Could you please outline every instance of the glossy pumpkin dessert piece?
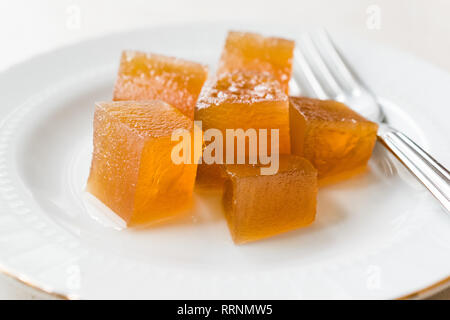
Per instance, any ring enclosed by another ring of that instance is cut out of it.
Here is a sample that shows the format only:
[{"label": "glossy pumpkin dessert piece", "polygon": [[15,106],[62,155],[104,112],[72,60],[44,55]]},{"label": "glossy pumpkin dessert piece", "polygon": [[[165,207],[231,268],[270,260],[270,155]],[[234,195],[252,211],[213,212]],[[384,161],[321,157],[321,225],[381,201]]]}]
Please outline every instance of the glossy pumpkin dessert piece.
[{"label": "glossy pumpkin dessert piece", "polygon": [[291,77],[295,41],[272,37],[265,37],[259,34],[242,32],[229,32],[225,44],[219,64],[218,73],[228,72],[236,70],[248,70],[271,73],[280,83],[285,93],[288,93],[288,83]]},{"label": "glossy pumpkin dessert piece", "polygon": [[[223,155],[224,163],[227,156],[226,151],[226,129],[241,129],[245,131],[249,129],[255,129],[259,133],[258,129],[267,129],[267,145],[268,153],[290,154],[289,119],[289,107],[288,98],[279,84],[271,74],[249,71],[235,71],[235,72],[219,74],[216,78],[208,80],[203,88],[197,103],[195,114],[195,120],[201,120],[204,131],[211,129],[219,129],[223,136]],[[198,185],[213,186],[220,186],[225,179],[220,165],[204,163],[200,165],[197,181]],[[271,151],[271,129],[278,129],[279,141]],[[250,153],[250,148],[246,139],[246,158]],[[234,155],[238,154],[234,149]]]},{"label": "glossy pumpkin dessert piece", "polygon": [[210,164],[202,163],[198,165],[197,171],[196,182],[196,186],[202,190],[205,190],[210,188],[215,191],[218,189],[222,188],[224,183],[226,179],[226,175],[223,164]]},{"label": "glossy pumpkin dessert piece", "polygon": [[342,103],[329,100],[321,100],[299,97],[290,97],[290,121],[292,153],[303,156],[317,168],[320,185],[341,180],[352,176],[365,170],[368,161],[371,155],[376,140],[378,125],[366,119]]},{"label": "glossy pumpkin dessert piece", "polygon": [[124,102],[101,102],[96,104],[94,119],[94,148],[90,173],[86,189],[122,218],[129,226],[159,221],[174,215],[189,207],[195,180],[197,164],[174,164],[171,158],[172,148],[178,143],[171,140],[172,131],[178,129],[193,130],[193,121],[184,115],[175,108],[161,101],[138,102],[134,101]]},{"label": "glossy pumpkin dessert piece", "polygon": [[223,201],[230,232],[235,243],[243,243],[262,239],[309,225],[314,221],[316,212],[317,182],[317,172],[310,162],[301,157],[292,155],[281,155],[279,161],[279,168],[278,173],[271,175],[260,175],[260,165],[226,165],[225,169],[228,177],[225,183]]},{"label": "glossy pumpkin dessert piece", "polygon": [[192,119],[196,102],[202,87],[208,75],[208,71],[206,67],[200,64],[172,57],[134,51],[124,51],[122,54],[118,76],[115,84],[113,100],[162,100],[177,108],[184,114]]}]

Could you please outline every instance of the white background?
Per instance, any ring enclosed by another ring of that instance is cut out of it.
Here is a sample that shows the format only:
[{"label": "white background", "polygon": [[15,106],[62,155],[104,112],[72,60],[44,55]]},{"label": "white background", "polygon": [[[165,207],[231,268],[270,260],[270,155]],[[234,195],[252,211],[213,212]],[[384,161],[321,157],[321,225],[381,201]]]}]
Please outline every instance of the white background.
[{"label": "white background", "polygon": [[[32,56],[49,51],[57,47],[110,33],[153,25],[184,22],[229,20],[244,21],[263,21],[273,23],[291,23],[297,21],[312,25],[323,26],[331,30],[336,27],[340,29],[347,29],[369,39],[410,52],[450,72],[450,1],[446,0],[302,0],[229,0],[225,1],[203,0],[161,0],[157,1],[139,0],[113,1],[109,0],[0,0],[0,37],[1,41],[0,60],[1,71]],[[20,299],[37,298],[4,276],[0,274],[0,298]],[[450,300],[450,289],[433,297]]]}]

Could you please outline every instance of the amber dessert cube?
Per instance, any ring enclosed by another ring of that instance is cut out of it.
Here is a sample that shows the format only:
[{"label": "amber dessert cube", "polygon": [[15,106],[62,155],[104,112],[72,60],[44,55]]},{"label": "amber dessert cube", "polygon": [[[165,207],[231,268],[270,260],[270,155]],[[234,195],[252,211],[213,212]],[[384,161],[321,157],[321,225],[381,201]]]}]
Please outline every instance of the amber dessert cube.
[{"label": "amber dessert cube", "polygon": [[[290,154],[289,119],[289,105],[288,98],[279,84],[271,74],[249,71],[236,71],[231,73],[223,73],[212,79],[208,80],[203,88],[198,101],[195,114],[195,120],[201,120],[204,131],[211,129],[217,129],[222,132],[224,139],[224,147],[223,154],[225,162],[226,156],[226,129],[256,129],[267,129],[267,148],[270,155],[271,137],[271,129],[279,129],[279,139],[278,150],[273,150],[274,153]],[[199,185],[220,186],[223,182],[220,165],[202,163],[200,166],[197,181]],[[250,150],[246,145],[246,153]]]},{"label": "amber dessert cube", "polygon": [[260,175],[260,165],[226,165],[225,168],[228,178],[225,183],[223,201],[230,232],[235,243],[243,243],[262,239],[309,225],[314,221],[316,212],[317,182],[317,172],[310,162],[300,156],[286,155],[281,155],[279,161],[279,171],[273,175]]},{"label": "amber dessert cube", "polygon": [[225,44],[219,64],[218,73],[228,72],[236,70],[248,70],[272,73],[280,83],[285,93],[288,93],[288,83],[291,77],[295,41],[272,37],[265,37],[259,34],[242,32],[229,32]]},{"label": "amber dessert cube", "polygon": [[366,119],[342,103],[329,100],[321,100],[299,97],[290,97],[290,125],[292,153],[303,156],[311,162],[317,169],[320,184],[338,181],[364,171],[373,149],[376,140],[378,125]]},{"label": "amber dessert cube", "polygon": [[118,76],[115,84],[113,100],[135,100],[139,101],[148,100],[162,100],[177,108],[184,114],[192,119],[196,102],[202,87],[208,76],[208,71],[206,67],[200,64],[172,57],[134,51],[124,51],[121,58]]},{"label": "amber dessert cube", "polygon": [[136,225],[159,221],[177,214],[189,207],[195,180],[197,164],[175,164],[171,158],[172,149],[178,141],[171,141],[172,131],[178,129],[193,130],[193,121],[184,115],[175,108],[162,101],[150,101],[144,102],[125,101],[121,102],[101,102],[96,104],[94,119],[94,148],[90,173],[86,189],[122,218],[129,225]]},{"label": "amber dessert cube", "polygon": [[196,185],[197,187],[204,191],[205,190],[211,188],[215,192],[221,188],[222,188],[224,183],[226,179],[226,175],[223,164],[212,164],[200,163],[197,168]]}]

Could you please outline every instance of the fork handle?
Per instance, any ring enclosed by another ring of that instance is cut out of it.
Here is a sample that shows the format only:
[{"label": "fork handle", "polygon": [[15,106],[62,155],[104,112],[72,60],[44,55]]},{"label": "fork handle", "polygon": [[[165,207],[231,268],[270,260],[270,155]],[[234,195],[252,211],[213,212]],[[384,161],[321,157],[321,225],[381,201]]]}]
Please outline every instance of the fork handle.
[{"label": "fork handle", "polygon": [[378,139],[395,157],[399,159],[412,174],[424,185],[441,204],[450,215],[450,172],[432,157],[424,150],[404,134],[386,124],[382,123],[379,128],[378,135]]}]

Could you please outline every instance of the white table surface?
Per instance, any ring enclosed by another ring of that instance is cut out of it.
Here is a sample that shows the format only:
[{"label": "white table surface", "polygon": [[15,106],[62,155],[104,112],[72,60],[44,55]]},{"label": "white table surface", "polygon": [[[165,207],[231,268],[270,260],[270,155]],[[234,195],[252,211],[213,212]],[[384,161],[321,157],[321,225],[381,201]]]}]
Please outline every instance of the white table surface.
[{"label": "white table surface", "polygon": [[[450,20],[447,15],[450,10],[450,0],[396,0],[308,0],[276,0],[230,0],[226,1],[198,0],[158,0],[154,1],[134,0],[119,1],[107,0],[3,0],[0,4],[0,35],[3,50],[0,50],[0,71],[40,53],[46,52],[60,46],[109,33],[160,24],[180,22],[234,20],[239,21],[264,21],[273,23],[299,20],[312,25],[324,26],[331,30],[335,27],[349,29],[353,32],[377,42],[411,52],[450,72]],[[46,298],[40,294],[31,292],[0,273],[0,299],[27,299]],[[450,299],[450,288],[433,296],[436,299]]]}]

